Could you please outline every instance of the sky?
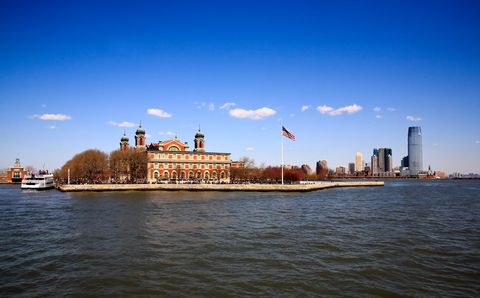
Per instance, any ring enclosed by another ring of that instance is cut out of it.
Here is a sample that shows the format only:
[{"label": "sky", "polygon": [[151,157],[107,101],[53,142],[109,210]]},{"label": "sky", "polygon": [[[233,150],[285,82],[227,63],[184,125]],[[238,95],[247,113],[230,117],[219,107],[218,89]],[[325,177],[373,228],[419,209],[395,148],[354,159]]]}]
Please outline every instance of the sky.
[{"label": "sky", "polygon": [[400,166],[401,159],[407,155],[407,136],[409,126],[420,126],[422,131],[424,171],[430,165],[433,171],[480,173],[480,1],[266,1],[1,1],[0,11],[0,168],[12,167],[17,157],[23,166],[59,168],[76,154],[88,149],[99,149],[108,153],[119,148],[120,139],[125,132],[133,146],[135,132],[140,123],[147,133],[147,144],[175,137],[193,147],[194,136],[200,127],[205,136],[206,151],[231,153],[233,161],[245,156],[255,159],[255,164],[278,165],[282,163],[282,124],[296,137],[295,141],[283,137],[283,163],[294,165],[309,164],[313,169],[317,160],[326,160],[330,169],[348,165],[359,151],[368,163],[374,148],[392,148],[394,166]]}]

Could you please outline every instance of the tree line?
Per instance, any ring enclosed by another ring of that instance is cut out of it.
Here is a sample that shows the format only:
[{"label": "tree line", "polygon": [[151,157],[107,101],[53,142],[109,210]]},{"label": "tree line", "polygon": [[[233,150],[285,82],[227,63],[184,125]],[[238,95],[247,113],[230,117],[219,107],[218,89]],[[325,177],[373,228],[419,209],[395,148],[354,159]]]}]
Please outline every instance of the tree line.
[{"label": "tree line", "polygon": [[[256,167],[254,159],[244,156],[239,159],[240,165],[239,167],[231,168],[230,174],[231,180],[247,181],[248,180],[257,180],[264,181],[266,180],[279,182],[282,178],[282,166],[267,166],[263,163]],[[322,180],[335,178],[335,172],[326,168],[322,170],[319,174],[313,174],[307,175],[301,168],[289,169],[284,168],[283,173],[283,180],[287,182],[292,182],[304,180],[308,180],[312,181],[317,180]]]},{"label": "tree line", "polygon": [[70,179],[82,179],[90,183],[105,180],[107,176],[113,178],[115,182],[125,181],[132,183],[144,181],[147,177],[148,156],[146,151],[137,151],[132,148],[128,150],[117,150],[113,151],[109,154],[97,149],[90,149],[77,154],[71,159],[64,164],[58,173],[58,178],[68,178],[68,170],[70,170]]}]

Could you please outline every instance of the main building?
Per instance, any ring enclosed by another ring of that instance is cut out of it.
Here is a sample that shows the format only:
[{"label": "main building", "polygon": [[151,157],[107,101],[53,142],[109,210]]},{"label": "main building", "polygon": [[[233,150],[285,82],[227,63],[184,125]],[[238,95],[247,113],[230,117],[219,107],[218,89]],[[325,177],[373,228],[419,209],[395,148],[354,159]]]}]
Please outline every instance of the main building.
[{"label": "main building", "polygon": [[[188,142],[183,143],[176,138],[164,142],[152,143],[146,146],[145,130],[140,126],[136,132],[135,138],[136,142],[135,150],[146,150],[148,157],[148,172],[147,181],[154,182],[161,180],[171,180],[175,181],[190,180],[213,180],[223,182],[228,182],[230,178],[230,170],[231,164],[230,153],[211,152],[207,152],[205,148],[205,137],[200,128],[195,135],[194,144],[194,151],[189,151],[189,146]],[[124,135],[121,139],[120,146],[121,150],[128,149],[129,143],[129,139]]]}]

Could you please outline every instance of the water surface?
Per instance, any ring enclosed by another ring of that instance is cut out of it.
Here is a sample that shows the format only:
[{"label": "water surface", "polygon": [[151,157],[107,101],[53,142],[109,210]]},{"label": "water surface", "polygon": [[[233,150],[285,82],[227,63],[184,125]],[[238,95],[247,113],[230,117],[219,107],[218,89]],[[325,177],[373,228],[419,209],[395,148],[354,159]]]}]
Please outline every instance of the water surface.
[{"label": "water surface", "polygon": [[479,297],[480,290],[480,181],[387,181],[384,187],[338,188],[307,193],[193,192],[173,191],[62,193],[54,190],[41,192],[21,191],[18,186],[0,185],[0,296],[30,297],[35,296],[148,296],[158,295],[184,297],[199,296],[364,297]]}]

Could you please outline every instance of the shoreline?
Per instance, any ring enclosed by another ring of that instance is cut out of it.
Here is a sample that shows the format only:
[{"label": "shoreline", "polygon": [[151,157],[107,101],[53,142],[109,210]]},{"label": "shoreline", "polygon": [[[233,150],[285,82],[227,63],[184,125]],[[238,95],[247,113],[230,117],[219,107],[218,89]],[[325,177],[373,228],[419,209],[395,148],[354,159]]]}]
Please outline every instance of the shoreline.
[{"label": "shoreline", "polygon": [[353,181],[351,182],[336,182],[317,184],[295,185],[281,185],[259,184],[250,184],[246,185],[240,184],[115,184],[103,185],[99,184],[93,185],[62,185],[55,188],[63,192],[99,191],[150,191],[154,190],[161,191],[228,191],[237,191],[270,192],[306,192],[319,190],[328,188],[341,187],[361,187],[384,186],[384,181]]}]

